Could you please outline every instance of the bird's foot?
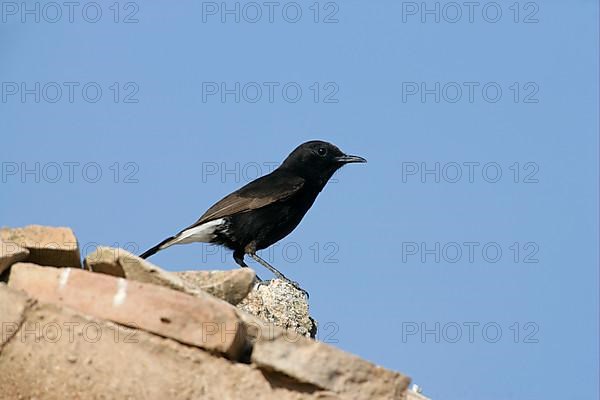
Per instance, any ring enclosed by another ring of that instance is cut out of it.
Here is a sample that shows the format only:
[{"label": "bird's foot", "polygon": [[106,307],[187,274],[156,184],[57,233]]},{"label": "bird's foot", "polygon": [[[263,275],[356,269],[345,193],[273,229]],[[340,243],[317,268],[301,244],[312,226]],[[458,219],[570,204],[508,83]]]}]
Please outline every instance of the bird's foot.
[{"label": "bird's foot", "polygon": [[264,280],[258,279],[258,281],[255,286],[255,289],[257,289],[261,287],[262,286],[267,286],[271,284],[272,279]]},{"label": "bird's foot", "polygon": [[303,293],[307,300],[309,299],[309,293],[301,287],[299,283],[295,281],[290,280],[286,278],[284,280],[289,284],[293,286],[294,288]]}]

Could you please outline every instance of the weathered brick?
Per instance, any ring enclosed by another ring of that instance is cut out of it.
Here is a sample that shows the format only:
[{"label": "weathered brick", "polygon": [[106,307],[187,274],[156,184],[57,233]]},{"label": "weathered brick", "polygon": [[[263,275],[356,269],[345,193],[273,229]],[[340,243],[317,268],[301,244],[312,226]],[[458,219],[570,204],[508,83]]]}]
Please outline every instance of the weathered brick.
[{"label": "weathered brick", "polygon": [[85,268],[91,271],[98,272],[141,282],[159,285],[193,295],[206,292],[235,305],[245,298],[252,289],[255,281],[255,272],[250,269],[238,269],[227,271],[201,271],[169,272],[137,256],[119,248],[100,247],[86,257],[84,262]]},{"label": "weathered brick", "polygon": [[259,368],[269,371],[275,371],[302,382],[343,395],[347,395],[354,399],[401,399],[410,382],[410,378],[398,373],[379,367],[360,358],[327,345],[301,336],[289,335],[289,331],[278,331],[275,335],[259,338],[254,344],[252,355],[252,360]]},{"label": "weathered brick", "polygon": [[21,329],[0,353],[0,399],[74,400],[87,399],[160,399],[179,400],[202,399],[210,400],[233,399],[289,400],[351,400],[329,392],[306,390],[306,386],[284,380],[246,364],[232,362],[209,352],[140,330],[134,330],[106,321],[88,316],[68,308],[53,304],[39,302],[28,309]]},{"label": "weathered brick", "polygon": [[244,324],[238,317],[234,307],[207,294],[194,296],[189,295],[162,287],[71,268],[61,269],[36,266],[32,264],[19,263],[12,266],[9,287],[25,290],[32,297],[43,301],[61,304],[70,307],[83,313],[141,329],[188,344],[224,354],[233,359],[238,359],[246,349],[246,329]]},{"label": "weathered brick", "polygon": [[87,270],[124,278],[140,282],[153,284],[190,294],[205,294],[200,290],[188,284],[175,274],[164,270],[153,264],[123,249],[106,247],[100,247],[85,258],[84,265]]},{"label": "weathered brick", "polygon": [[19,328],[24,317],[24,312],[31,302],[25,293],[8,287],[4,284],[0,282],[0,353],[4,344],[9,341]]}]

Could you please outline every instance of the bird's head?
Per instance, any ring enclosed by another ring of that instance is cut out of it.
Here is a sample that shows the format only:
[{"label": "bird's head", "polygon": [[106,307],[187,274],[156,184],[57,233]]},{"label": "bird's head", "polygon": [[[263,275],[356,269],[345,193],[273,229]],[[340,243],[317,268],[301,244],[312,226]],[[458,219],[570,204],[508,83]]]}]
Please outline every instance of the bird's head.
[{"label": "bird's head", "polygon": [[323,141],[314,140],[301,144],[294,150],[290,154],[284,161],[281,166],[307,179],[318,180],[324,185],[339,168],[349,163],[363,163],[367,161],[363,158],[358,156],[347,155],[336,146],[330,143]]}]

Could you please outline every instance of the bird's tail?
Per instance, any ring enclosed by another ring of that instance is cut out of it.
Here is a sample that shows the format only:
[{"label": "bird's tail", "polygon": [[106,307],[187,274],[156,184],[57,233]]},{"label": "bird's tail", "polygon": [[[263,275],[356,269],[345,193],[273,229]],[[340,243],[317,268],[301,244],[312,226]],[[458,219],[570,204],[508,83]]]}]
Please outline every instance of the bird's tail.
[{"label": "bird's tail", "polygon": [[166,244],[175,238],[175,235],[164,240],[155,246],[149,249],[143,253],[139,256],[140,258],[145,259],[153,255],[164,248]]}]

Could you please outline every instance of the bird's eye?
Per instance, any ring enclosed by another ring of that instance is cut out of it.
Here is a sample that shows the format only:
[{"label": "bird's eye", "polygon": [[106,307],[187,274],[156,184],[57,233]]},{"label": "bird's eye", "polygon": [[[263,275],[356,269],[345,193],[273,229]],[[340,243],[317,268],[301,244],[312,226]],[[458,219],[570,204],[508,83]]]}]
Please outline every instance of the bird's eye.
[{"label": "bird's eye", "polygon": [[323,147],[322,147],[318,149],[318,154],[321,156],[325,156],[327,153],[327,149]]}]

